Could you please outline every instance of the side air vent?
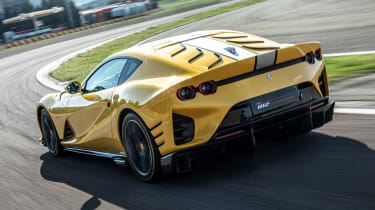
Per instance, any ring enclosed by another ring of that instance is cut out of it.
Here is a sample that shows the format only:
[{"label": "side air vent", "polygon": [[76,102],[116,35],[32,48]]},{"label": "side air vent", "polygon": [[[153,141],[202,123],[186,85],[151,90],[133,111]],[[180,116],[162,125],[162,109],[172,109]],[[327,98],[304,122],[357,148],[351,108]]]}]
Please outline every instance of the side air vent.
[{"label": "side air vent", "polygon": [[324,73],[325,75],[325,71],[324,69],[320,76],[318,80],[320,90],[321,90],[323,96],[327,96],[327,94],[325,82],[325,77]]},{"label": "side air vent", "polygon": [[73,137],[74,135],[72,130],[68,123],[66,121],[65,125],[64,134],[64,139],[68,139]]},{"label": "side air vent", "polygon": [[174,114],[173,115],[173,125],[175,144],[178,145],[179,145],[190,142],[193,140],[195,131],[194,121],[193,119],[182,115]]}]

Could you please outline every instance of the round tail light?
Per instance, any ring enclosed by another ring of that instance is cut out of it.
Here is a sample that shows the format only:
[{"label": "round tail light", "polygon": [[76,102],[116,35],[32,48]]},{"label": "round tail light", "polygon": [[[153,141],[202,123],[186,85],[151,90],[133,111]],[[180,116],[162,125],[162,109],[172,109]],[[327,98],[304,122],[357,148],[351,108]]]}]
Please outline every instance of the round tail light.
[{"label": "round tail light", "polygon": [[314,55],[316,59],[320,61],[321,59],[322,61],[322,58],[321,49],[318,49],[316,50]]},{"label": "round tail light", "polygon": [[314,64],[315,62],[314,58],[314,54],[311,52],[310,52],[306,54],[306,61],[311,64]]},{"label": "round tail light", "polygon": [[216,86],[214,82],[212,81],[206,81],[208,82],[204,82],[199,85],[199,92],[204,95],[208,95],[212,94],[216,92]]},{"label": "round tail light", "polygon": [[177,97],[181,100],[184,100],[182,101],[193,99],[195,96],[195,92],[193,87],[191,86],[187,86],[189,87],[185,87],[178,89],[177,93]]}]

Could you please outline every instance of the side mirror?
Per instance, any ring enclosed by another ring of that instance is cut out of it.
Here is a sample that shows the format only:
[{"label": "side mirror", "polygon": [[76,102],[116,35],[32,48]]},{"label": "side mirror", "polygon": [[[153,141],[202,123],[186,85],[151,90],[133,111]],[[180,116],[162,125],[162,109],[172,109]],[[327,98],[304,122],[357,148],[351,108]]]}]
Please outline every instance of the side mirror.
[{"label": "side mirror", "polygon": [[71,94],[80,93],[81,91],[81,83],[77,81],[72,81],[74,82],[70,82],[65,88],[66,92]]}]

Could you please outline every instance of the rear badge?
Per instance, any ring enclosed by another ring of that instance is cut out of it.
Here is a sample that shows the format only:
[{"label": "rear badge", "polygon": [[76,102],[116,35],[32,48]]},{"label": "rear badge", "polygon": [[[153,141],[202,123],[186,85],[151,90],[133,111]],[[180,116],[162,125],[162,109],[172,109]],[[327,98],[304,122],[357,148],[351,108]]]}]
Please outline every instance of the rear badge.
[{"label": "rear badge", "polygon": [[237,53],[235,48],[233,47],[228,47],[224,48],[225,50],[233,54],[234,55],[238,56],[238,53]]},{"label": "rear badge", "polygon": [[260,102],[256,104],[257,108],[257,110],[260,110],[266,108],[270,106],[270,102],[268,101],[264,102]]},{"label": "rear badge", "polygon": [[267,78],[270,80],[272,80],[272,76],[268,73],[267,74]]}]

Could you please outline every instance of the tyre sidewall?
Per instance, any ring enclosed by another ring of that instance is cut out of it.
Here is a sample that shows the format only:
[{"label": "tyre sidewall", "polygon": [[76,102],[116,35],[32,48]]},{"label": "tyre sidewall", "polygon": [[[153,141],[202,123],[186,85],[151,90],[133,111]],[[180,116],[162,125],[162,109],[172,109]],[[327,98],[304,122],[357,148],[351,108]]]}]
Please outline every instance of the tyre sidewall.
[{"label": "tyre sidewall", "polygon": [[[62,151],[62,147],[58,138],[57,132],[52,120],[52,119],[49,114],[44,108],[41,112],[40,123],[41,123],[41,127],[43,138],[48,148],[49,152],[52,156],[58,156],[60,155]],[[54,128],[55,136],[55,146],[56,144],[55,152],[52,152],[49,148],[44,132],[42,122],[43,124],[43,118],[48,118],[51,123],[52,121],[52,124],[48,126],[52,126],[53,130]]]},{"label": "tyre sidewall", "polygon": [[[129,164],[132,169],[132,170],[137,177],[143,181],[149,182],[155,180],[159,177],[160,173],[160,154],[158,149],[154,141],[154,139],[150,131],[145,125],[145,124],[142,119],[135,114],[133,113],[128,113],[124,118],[122,122],[122,135],[121,133],[122,141],[123,145],[127,155]],[[152,169],[150,173],[148,175],[144,176],[138,173],[132,161],[129,157],[129,151],[127,148],[126,140],[126,136],[125,134],[126,130],[125,126],[128,121],[131,121],[129,120],[134,120],[138,122],[141,127],[141,128],[146,136],[146,140],[151,151],[152,165]]]}]

